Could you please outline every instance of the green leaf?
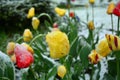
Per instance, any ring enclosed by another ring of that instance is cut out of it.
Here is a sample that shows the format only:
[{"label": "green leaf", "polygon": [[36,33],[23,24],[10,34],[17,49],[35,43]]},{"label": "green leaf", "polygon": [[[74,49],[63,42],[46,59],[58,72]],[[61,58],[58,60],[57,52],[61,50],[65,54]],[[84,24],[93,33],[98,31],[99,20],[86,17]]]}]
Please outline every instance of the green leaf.
[{"label": "green leaf", "polygon": [[78,39],[80,37],[76,36],[78,37],[75,37],[71,43],[70,49],[70,53],[69,54],[74,57],[76,58],[78,56],[77,52],[78,42],[79,44]]},{"label": "green leaf", "polygon": [[84,67],[86,68],[87,67],[89,63],[88,56],[90,53],[92,49],[89,44],[85,43],[87,44],[85,45],[81,48],[79,55],[80,54],[79,56]]},{"label": "green leaf", "polygon": [[109,74],[105,73],[104,76],[103,80],[114,80],[116,79]]},{"label": "green leaf", "polygon": [[[112,59],[114,60],[109,60],[108,63],[108,72],[111,76],[115,78],[117,74],[116,71],[117,73],[116,61],[116,59]],[[113,67],[113,65],[114,65],[114,66]]]},{"label": "green leaf", "polygon": [[10,56],[7,56],[4,52],[3,54],[0,50],[0,80],[15,80],[15,71],[14,66],[9,57]]},{"label": "green leaf", "polygon": [[55,66],[49,70],[48,73],[46,80],[54,80],[55,77],[57,72],[57,66]]},{"label": "green leaf", "polygon": [[52,25],[46,20],[45,19],[45,23],[44,21],[46,28],[47,26],[48,30],[50,30]]}]

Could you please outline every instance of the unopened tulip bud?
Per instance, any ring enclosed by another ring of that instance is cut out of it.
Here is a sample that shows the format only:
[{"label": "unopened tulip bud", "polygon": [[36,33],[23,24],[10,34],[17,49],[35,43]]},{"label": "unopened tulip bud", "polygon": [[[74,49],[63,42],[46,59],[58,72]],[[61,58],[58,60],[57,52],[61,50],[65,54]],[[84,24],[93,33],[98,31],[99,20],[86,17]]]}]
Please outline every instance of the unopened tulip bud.
[{"label": "unopened tulip bud", "polygon": [[25,29],[23,35],[23,40],[26,42],[28,42],[33,38],[32,33],[29,29]]},{"label": "unopened tulip bud", "polygon": [[40,23],[39,19],[37,17],[33,17],[32,20],[32,25],[34,30],[37,30]]},{"label": "unopened tulip bud", "polygon": [[108,5],[107,14],[112,14],[115,7],[115,4],[112,2]]},{"label": "unopened tulip bud", "polygon": [[88,56],[89,59],[92,64],[96,64],[100,61],[101,57],[96,51],[97,50],[92,50],[90,54]]},{"label": "unopened tulip bud", "polygon": [[56,22],[53,24],[53,28],[58,28],[58,24]]},{"label": "unopened tulip bud", "polygon": [[15,43],[13,42],[9,42],[7,46],[7,54],[9,55],[13,55],[14,53]]},{"label": "unopened tulip bud", "polygon": [[29,9],[27,16],[27,18],[32,18],[35,14],[35,8],[33,7]]},{"label": "unopened tulip bud", "polygon": [[90,5],[91,4],[94,4],[95,0],[89,0]]},{"label": "unopened tulip bud", "polygon": [[64,65],[60,65],[59,67],[58,65],[57,73],[59,77],[63,78],[65,75],[67,71],[66,72],[66,67]]},{"label": "unopened tulip bud", "polygon": [[90,30],[94,30],[95,26],[94,28],[94,24],[93,21],[89,21],[91,22],[88,22],[88,27]]},{"label": "unopened tulip bud", "polygon": [[62,17],[63,16],[65,15],[66,11],[67,10],[63,9],[57,7],[56,6],[55,11],[58,15]]}]

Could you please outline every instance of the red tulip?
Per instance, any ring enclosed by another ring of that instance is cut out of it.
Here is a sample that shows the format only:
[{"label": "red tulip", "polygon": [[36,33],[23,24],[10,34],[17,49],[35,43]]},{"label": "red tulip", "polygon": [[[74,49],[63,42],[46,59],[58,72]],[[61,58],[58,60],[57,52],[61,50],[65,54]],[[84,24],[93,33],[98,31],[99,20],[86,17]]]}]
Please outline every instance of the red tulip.
[{"label": "red tulip", "polygon": [[15,46],[15,50],[14,50],[16,57],[16,63],[18,68],[26,68],[30,66],[31,64],[32,62],[33,64],[34,59],[32,54],[28,51],[27,50],[23,45],[16,44],[18,45]]},{"label": "red tulip", "polygon": [[113,14],[117,16],[120,16],[120,1],[119,1],[113,11]]},{"label": "red tulip", "polygon": [[58,24],[56,22],[53,24],[53,28],[58,28]]},{"label": "red tulip", "polygon": [[73,2],[76,0],[71,0]]},{"label": "red tulip", "polygon": [[69,16],[73,18],[75,15],[75,13],[74,12],[71,12],[70,11]]}]

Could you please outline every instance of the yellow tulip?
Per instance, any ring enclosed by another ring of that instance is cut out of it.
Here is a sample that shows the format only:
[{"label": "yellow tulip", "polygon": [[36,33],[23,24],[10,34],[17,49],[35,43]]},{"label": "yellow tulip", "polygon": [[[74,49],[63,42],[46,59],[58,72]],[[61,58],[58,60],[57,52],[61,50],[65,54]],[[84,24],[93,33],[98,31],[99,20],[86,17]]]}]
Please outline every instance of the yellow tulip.
[{"label": "yellow tulip", "polygon": [[70,47],[68,38],[66,34],[55,28],[54,30],[46,35],[46,41],[48,44],[48,46],[50,50],[50,57],[55,59],[60,58],[67,55],[69,52]]},{"label": "yellow tulip", "polygon": [[57,73],[59,77],[63,78],[65,75],[67,71],[66,72],[66,67],[64,65],[60,65],[59,67],[58,65]]},{"label": "yellow tulip", "polygon": [[32,33],[29,29],[25,29],[23,35],[23,40],[26,42],[28,42],[33,38]]},{"label": "yellow tulip", "polygon": [[34,53],[34,49],[33,51],[32,47],[29,47],[31,46],[25,43],[20,44],[26,47],[25,48],[29,51],[29,52],[33,54]]},{"label": "yellow tulip", "polygon": [[66,11],[67,10],[63,9],[57,7],[56,6],[55,11],[58,15],[62,17],[63,16],[65,15]]},{"label": "yellow tulip", "polygon": [[92,50],[90,54],[88,56],[89,59],[92,64],[97,64],[100,60],[102,57],[95,51],[97,50]]},{"label": "yellow tulip", "polygon": [[33,17],[35,14],[35,8],[33,7],[29,9],[27,16],[28,19]]},{"label": "yellow tulip", "polygon": [[109,48],[106,38],[105,38],[101,40],[100,40],[96,47],[96,52],[102,56],[102,57],[106,57],[111,51]]},{"label": "yellow tulip", "polygon": [[112,14],[113,12],[114,7],[115,9],[115,4],[112,2],[108,5],[107,14]]},{"label": "yellow tulip", "polygon": [[93,21],[89,21],[88,23],[88,27],[90,30],[94,30],[95,26],[94,28],[94,24]]},{"label": "yellow tulip", "polygon": [[7,46],[7,54],[9,55],[13,55],[14,53],[15,43],[13,42],[9,42]]},{"label": "yellow tulip", "polygon": [[106,34],[106,38],[110,49],[114,51],[120,50],[120,38],[118,36]]},{"label": "yellow tulip", "polygon": [[39,19],[37,17],[33,17],[32,20],[32,25],[34,30],[37,30],[40,23]]},{"label": "yellow tulip", "polygon": [[95,0],[89,0],[90,5],[91,4],[94,4]]}]

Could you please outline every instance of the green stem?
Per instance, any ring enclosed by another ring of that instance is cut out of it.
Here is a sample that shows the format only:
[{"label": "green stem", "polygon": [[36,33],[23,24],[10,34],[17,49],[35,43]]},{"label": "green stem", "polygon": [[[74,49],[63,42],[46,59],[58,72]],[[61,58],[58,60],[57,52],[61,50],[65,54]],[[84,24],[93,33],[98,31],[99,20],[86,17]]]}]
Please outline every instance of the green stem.
[{"label": "green stem", "polygon": [[90,80],[93,80],[93,76],[94,70],[94,64],[92,64],[92,71],[91,75]]},{"label": "green stem", "polygon": [[86,9],[86,19],[88,23],[89,18],[88,7]]},{"label": "green stem", "polygon": [[37,30],[35,30],[37,35],[39,34],[39,31]]},{"label": "green stem", "polygon": [[92,14],[93,24],[94,22],[94,4],[92,4]]},{"label": "green stem", "polygon": [[120,20],[118,16],[118,20],[117,31],[117,35],[118,37],[120,33],[119,32],[119,22]]},{"label": "green stem", "polygon": [[44,36],[44,34],[40,34],[38,35],[32,39],[30,43],[28,44],[30,45],[38,38]]},{"label": "green stem", "polygon": [[17,39],[16,42],[17,43],[24,38],[22,37],[21,37]]},{"label": "green stem", "polygon": [[94,42],[93,30],[89,30],[89,35],[90,33],[89,37],[90,35],[90,41],[91,39],[90,44],[92,45],[92,49],[96,48],[95,47]]},{"label": "green stem", "polygon": [[[118,55],[116,55],[116,64],[117,64],[117,70],[116,71],[117,71],[117,79],[116,80],[120,80],[120,69],[119,69],[119,65],[120,65],[119,63],[119,58]],[[117,53],[118,54],[118,53]]]},{"label": "green stem", "polygon": [[112,33],[113,35],[113,30],[114,32],[113,27],[113,15],[111,13],[111,23],[112,29]]},{"label": "green stem", "polygon": [[38,16],[39,19],[41,16],[47,16],[49,19],[51,23],[52,24],[53,24],[52,19],[49,15],[50,14],[42,13],[39,15]]},{"label": "green stem", "polygon": [[[67,0],[68,4],[68,16],[70,12],[70,3],[71,5],[70,0]],[[70,16],[69,15],[69,17],[70,17]]]}]

